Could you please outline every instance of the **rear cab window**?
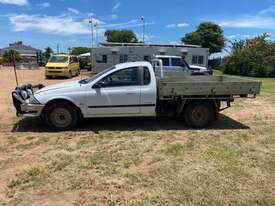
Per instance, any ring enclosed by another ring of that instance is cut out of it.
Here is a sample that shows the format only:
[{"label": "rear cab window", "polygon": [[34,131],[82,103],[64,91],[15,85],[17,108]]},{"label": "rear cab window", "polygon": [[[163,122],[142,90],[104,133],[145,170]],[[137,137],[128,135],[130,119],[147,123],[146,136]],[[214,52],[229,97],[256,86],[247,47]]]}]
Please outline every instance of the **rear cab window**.
[{"label": "rear cab window", "polygon": [[143,72],[143,80],[142,85],[149,85],[151,82],[151,77],[149,69],[147,67],[143,67],[142,74]]}]

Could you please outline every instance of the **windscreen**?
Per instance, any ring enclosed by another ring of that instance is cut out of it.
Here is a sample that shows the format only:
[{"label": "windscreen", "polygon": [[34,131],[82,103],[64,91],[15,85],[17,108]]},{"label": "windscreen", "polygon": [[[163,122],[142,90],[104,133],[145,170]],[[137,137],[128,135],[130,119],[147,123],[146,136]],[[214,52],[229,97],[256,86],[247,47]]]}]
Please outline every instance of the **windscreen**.
[{"label": "windscreen", "polygon": [[48,62],[55,63],[64,63],[68,62],[69,58],[65,56],[54,56],[50,57],[50,58]]},{"label": "windscreen", "polygon": [[82,84],[86,84],[100,77],[101,76],[102,76],[115,68],[116,67],[111,67],[107,69],[106,69],[99,73],[89,78],[81,80],[80,83]]}]

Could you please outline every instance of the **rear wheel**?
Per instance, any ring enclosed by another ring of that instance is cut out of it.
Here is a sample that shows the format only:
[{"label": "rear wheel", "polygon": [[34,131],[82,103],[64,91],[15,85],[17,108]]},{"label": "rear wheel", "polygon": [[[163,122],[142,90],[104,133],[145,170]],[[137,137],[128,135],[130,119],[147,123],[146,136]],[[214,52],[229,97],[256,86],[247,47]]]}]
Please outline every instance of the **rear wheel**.
[{"label": "rear wheel", "polygon": [[191,102],[191,103],[187,105],[187,107],[185,111],[184,118],[187,125],[192,127],[195,128],[203,128],[207,126],[209,124],[214,121],[215,117],[215,114],[213,106],[209,103],[205,101],[194,101],[196,102]]},{"label": "rear wheel", "polygon": [[53,129],[55,130],[62,131],[68,130],[74,128],[77,124],[79,117],[78,119],[78,114],[75,108],[69,104],[65,103],[56,103],[48,107],[45,114],[45,119],[47,124]]}]

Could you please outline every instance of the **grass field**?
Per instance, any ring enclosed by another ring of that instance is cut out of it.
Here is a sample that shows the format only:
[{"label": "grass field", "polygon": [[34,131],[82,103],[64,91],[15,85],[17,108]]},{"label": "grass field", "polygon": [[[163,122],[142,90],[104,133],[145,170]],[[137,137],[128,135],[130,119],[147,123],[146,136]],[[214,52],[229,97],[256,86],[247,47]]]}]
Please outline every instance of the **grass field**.
[{"label": "grass field", "polygon": [[[275,78],[266,78],[246,77],[240,76],[226,75],[229,76],[241,78],[252,80],[259,80],[263,82],[263,86],[262,91],[264,92],[275,93]],[[222,71],[218,70],[214,70],[214,74],[217,75],[223,75]]]},{"label": "grass field", "polygon": [[275,79],[261,79],[263,83],[263,94],[255,99],[238,99],[229,110],[225,110],[217,122],[203,130],[192,130],[187,128],[180,119],[163,118],[159,119],[152,118],[102,119],[84,121],[77,130],[63,133],[51,133],[40,120],[27,119],[19,120],[14,117],[8,121],[0,120],[0,205],[110,205],[204,205],[271,206],[275,204]]}]

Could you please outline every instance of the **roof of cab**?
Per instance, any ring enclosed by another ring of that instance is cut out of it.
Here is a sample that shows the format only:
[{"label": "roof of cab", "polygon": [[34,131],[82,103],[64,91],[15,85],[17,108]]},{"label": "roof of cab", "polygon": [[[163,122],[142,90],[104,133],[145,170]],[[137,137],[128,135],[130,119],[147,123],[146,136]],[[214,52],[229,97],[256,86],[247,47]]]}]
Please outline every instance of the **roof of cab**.
[{"label": "roof of cab", "polygon": [[129,62],[118,64],[117,63],[116,68],[120,69],[122,68],[137,67],[150,67],[151,65],[149,62],[145,61],[140,61],[136,62]]}]

